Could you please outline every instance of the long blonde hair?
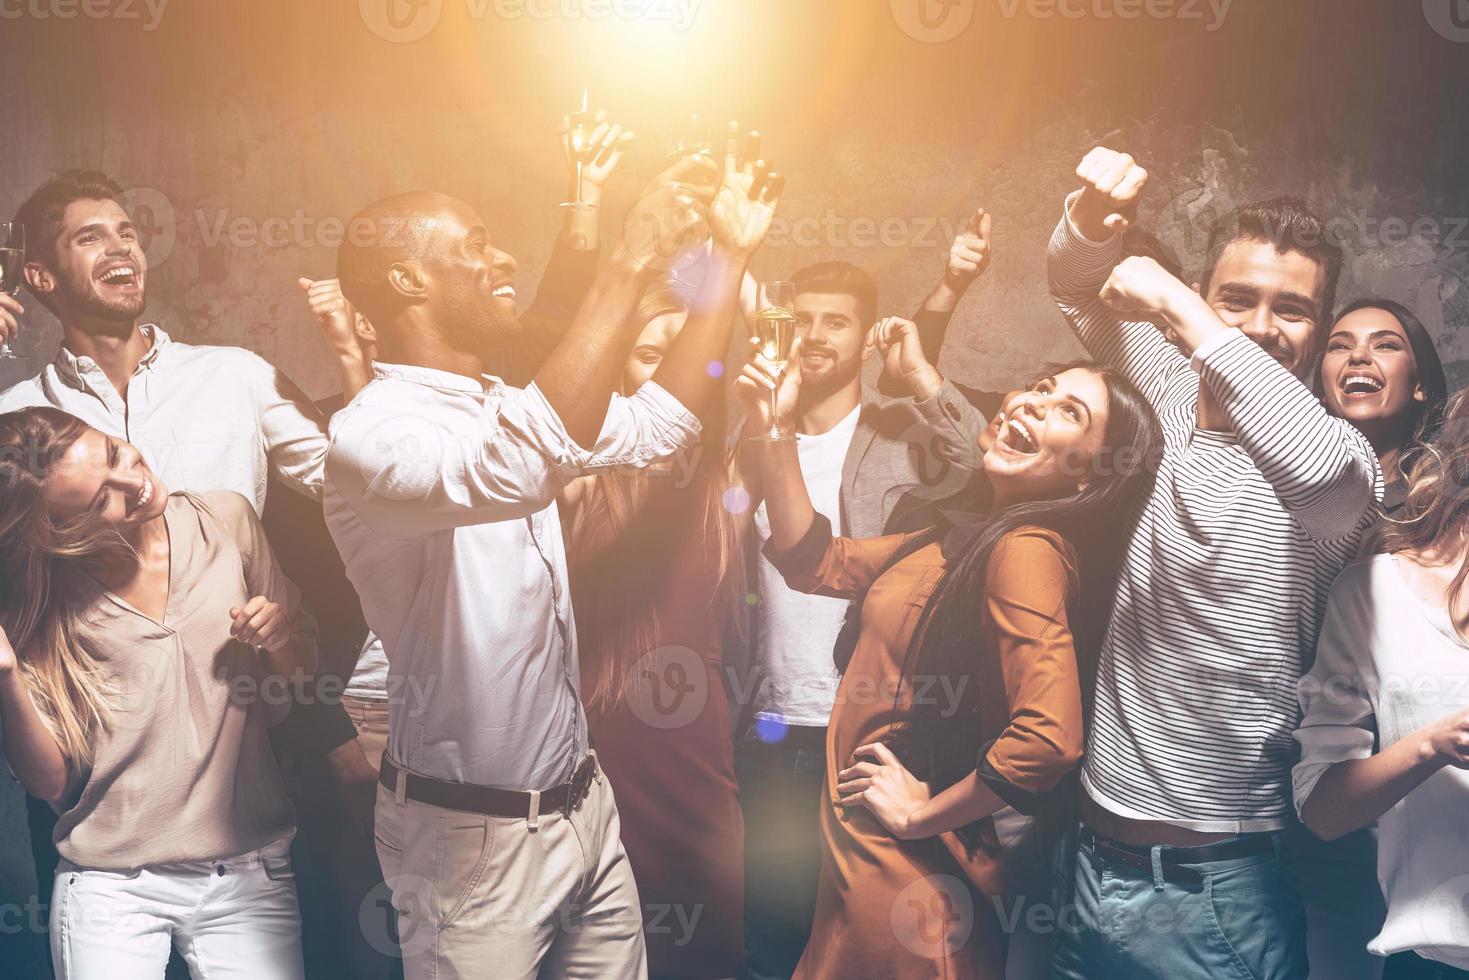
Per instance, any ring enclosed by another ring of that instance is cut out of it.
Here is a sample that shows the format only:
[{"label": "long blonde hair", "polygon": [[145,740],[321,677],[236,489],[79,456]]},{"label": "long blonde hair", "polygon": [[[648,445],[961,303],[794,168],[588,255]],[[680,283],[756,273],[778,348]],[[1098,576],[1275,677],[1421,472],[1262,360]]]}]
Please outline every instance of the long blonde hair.
[{"label": "long blonde hair", "polygon": [[47,505],[44,484],[52,468],[90,427],[73,416],[50,407],[36,407],[0,415],[0,620],[14,647],[29,693],[73,770],[92,763],[95,737],[108,712],[111,694],[92,660],[77,641],[77,615],[101,594],[97,575],[137,559],[136,553],[111,524],[93,514],[62,523],[54,519]]},{"label": "long blonde hair", "polygon": [[[1408,491],[1401,518],[1387,519],[1381,531],[1379,549],[1390,553],[1403,551],[1463,553],[1469,541],[1469,391],[1460,391],[1448,401],[1439,431],[1431,440],[1416,449],[1405,463]],[[1469,581],[1469,559],[1462,560],[1447,592],[1447,608],[1456,609]],[[1461,635],[1469,635],[1469,618],[1455,617],[1455,625]]]}]

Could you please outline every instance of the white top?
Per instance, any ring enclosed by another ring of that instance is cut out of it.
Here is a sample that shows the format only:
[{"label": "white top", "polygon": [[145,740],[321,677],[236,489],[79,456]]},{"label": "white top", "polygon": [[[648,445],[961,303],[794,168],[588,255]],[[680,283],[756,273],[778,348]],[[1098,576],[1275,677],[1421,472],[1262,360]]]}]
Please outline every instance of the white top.
[{"label": "white top", "polygon": [[131,442],[168,489],[203,493],[214,490],[232,490],[250,500],[259,516],[265,504],[268,474],[272,473],[295,489],[319,499],[327,445],[325,420],[305,394],[265,360],[243,348],[190,345],[173,341],[160,327],[146,324],[140,328],[152,341],[121,398],[94,359],[74,356],[65,346],[41,373],[0,393],[0,413],[36,406],[52,406],[77,417],[103,433]]},{"label": "white top", "polygon": [[[756,718],[798,726],[822,727],[827,726],[841,677],[833,664],[833,647],[851,602],[845,599],[810,595],[788,588],[783,577],[762,553],[771,534],[766,507],[762,500],[753,520],[762,551],[758,560],[757,596],[759,605],[756,662],[760,683],[755,695]],[[829,431],[816,435],[797,434],[797,448],[801,472],[814,509],[829,520],[834,529],[844,528],[841,500],[842,470],[861,412],[860,405]]]},{"label": "white top", "polygon": [[[1099,244],[1085,240],[1064,214],[1049,245],[1050,289],[1079,339],[1093,356],[1120,369],[1139,387],[1160,418],[1166,446],[1154,489],[1144,500],[1118,576],[1115,607],[1101,650],[1082,784],[1097,804],[1124,817],[1161,821],[1210,834],[1279,830],[1287,817],[1298,713],[1296,687],[1316,638],[1331,582],[1356,553],[1360,537],[1372,521],[1382,482],[1371,446],[1348,422],[1330,417],[1310,390],[1242,332],[1228,329],[1195,352],[1194,366],[1148,322],[1122,322],[1097,296],[1120,255],[1119,235]],[[1201,385],[1206,385],[1228,419],[1230,432],[1198,429],[1196,407]]]},{"label": "white top", "polygon": [[370,630],[364,640],[350,680],[342,693],[347,696],[366,700],[389,701],[389,662],[381,640]]},{"label": "white top", "polygon": [[[1313,669],[1300,683],[1300,703],[1305,716],[1296,735],[1302,758],[1293,771],[1296,808],[1301,809],[1325,771],[1334,763],[1371,757],[1376,737],[1384,748],[1429,723],[1469,710],[1469,649],[1456,634],[1445,607],[1427,605],[1407,584],[1394,557],[1382,555],[1349,566],[1333,587]],[[1447,766],[1432,775],[1380,818],[1378,825],[1378,878],[1388,906],[1382,932],[1368,944],[1369,951],[1382,957],[1406,950],[1460,969],[1469,969],[1469,771]]]},{"label": "white top", "polygon": [[578,447],[536,385],[515,389],[493,378],[478,380],[426,368],[376,363],[375,377],[331,422],[324,505],[326,519],[370,626],[388,652],[391,684],[412,700],[390,700],[389,755],[403,767],[437,778],[519,791],[546,790],[568,779],[589,746],[579,690],[576,638],[556,495],[573,478],[609,466],[644,466],[697,443],[698,420],[657,384],[647,383],[631,398],[613,397],[594,453]]}]

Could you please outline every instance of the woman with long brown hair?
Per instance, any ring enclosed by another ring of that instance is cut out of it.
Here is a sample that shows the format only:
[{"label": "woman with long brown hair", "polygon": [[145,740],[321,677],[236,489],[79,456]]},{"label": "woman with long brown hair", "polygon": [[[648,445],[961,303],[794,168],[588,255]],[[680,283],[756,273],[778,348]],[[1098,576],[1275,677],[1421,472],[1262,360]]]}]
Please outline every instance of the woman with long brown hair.
[{"label": "woman with long brown hair", "polygon": [[27,790],[59,811],[54,840],[61,855],[51,909],[51,943],[58,976],[115,980],[163,976],[171,944],[184,956],[194,976],[302,977],[299,912],[288,856],[295,821],[267,742],[266,726],[290,709],[286,678],[315,666],[314,624],[298,609],[296,592],[279,570],[250,502],[233,492],[169,494],[137,449],[48,406],[0,415],[0,706],[6,761]]},{"label": "woman with long brown hair", "polygon": [[1469,850],[1465,846],[1465,814],[1469,812],[1469,619],[1469,394],[1461,392],[1450,400],[1439,433],[1416,454],[1407,474],[1406,500],[1398,516],[1385,523],[1380,554],[1347,567],[1332,588],[1313,670],[1299,684],[1303,720],[1296,734],[1302,756],[1293,773],[1295,805],[1304,824],[1322,839],[1334,840],[1378,821],[1377,864],[1387,908],[1386,920],[1367,950],[1389,958],[1383,979],[1469,977]]},{"label": "woman with long brown hair", "polygon": [[[623,842],[639,888],[651,977],[716,978],[737,976],[743,965],[743,825],[734,774],[731,718],[721,670],[722,645],[743,598],[739,537],[726,457],[723,364],[710,364],[703,392],[687,405],[703,423],[703,443],[671,464],[643,471],[602,473],[574,483],[562,497],[582,675],[582,694],[594,747],[617,792]],[[727,348],[741,283],[750,258],[768,230],[780,192],[780,179],[751,162],[736,168],[729,153],[723,186],[709,215],[713,243],[697,295],[690,301],[668,285],[650,290],[636,312],[644,328],[623,370],[622,389],[628,395],[652,378],[680,331],[721,332]]]},{"label": "woman with long brown hair", "polygon": [[[1074,624],[1096,615],[1081,608],[1112,568],[1129,502],[1144,492],[1163,441],[1157,420],[1136,388],[1110,368],[1079,362],[1046,373],[1009,401],[1000,436],[981,461],[993,497],[989,513],[950,516],[945,527],[868,539],[834,538],[828,521],[812,509],[792,443],[764,442],[756,452],[772,530],[766,553],[793,589],[847,598],[863,597],[858,636],[844,669],[827,732],[827,785],[820,801],[823,857],[815,921],[795,976],[806,978],[967,976],[1002,979],[1006,968],[1006,940],[996,909],[1005,895],[1004,860],[994,818],[1007,808],[1030,815],[1045,807],[1050,792],[1074,769],[1084,745],[1081,673]],[[776,424],[792,432],[800,372],[790,371],[778,383],[768,363],[757,355],[735,386],[756,418],[768,412],[768,391],[777,388]]]}]

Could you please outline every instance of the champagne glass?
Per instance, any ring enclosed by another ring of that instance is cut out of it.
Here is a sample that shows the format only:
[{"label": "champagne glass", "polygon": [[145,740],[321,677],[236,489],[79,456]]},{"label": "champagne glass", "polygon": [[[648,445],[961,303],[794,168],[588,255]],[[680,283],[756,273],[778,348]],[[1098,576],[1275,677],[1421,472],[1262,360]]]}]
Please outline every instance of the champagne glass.
[{"label": "champagne glass", "polygon": [[569,137],[575,168],[575,179],[574,200],[562,206],[585,211],[588,206],[585,201],[583,193],[583,169],[589,157],[591,130],[594,124],[595,114],[589,111],[589,91],[584,88],[582,93],[580,109],[570,114],[569,119],[570,126]]},{"label": "champagne glass", "polygon": [[685,155],[701,152],[713,152],[713,145],[710,134],[709,120],[697,113],[680,116],[674,127],[667,163],[670,164]]},{"label": "champagne glass", "polygon": [[[0,222],[0,291],[13,296],[17,294],[20,288],[25,259],[24,226],[13,222]],[[0,343],[0,359],[15,359],[19,356],[13,351],[8,343]]]},{"label": "champagne glass", "polygon": [[[774,367],[777,373],[777,387],[788,366],[796,331],[796,317],[794,311],[795,285],[789,281],[768,281],[758,283],[755,334],[759,343],[759,351]],[[777,392],[773,388],[770,395],[771,405],[771,421],[769,431],[750,437],[760,441],[781,441],[793,438],[781,432],[776,422]]]}]

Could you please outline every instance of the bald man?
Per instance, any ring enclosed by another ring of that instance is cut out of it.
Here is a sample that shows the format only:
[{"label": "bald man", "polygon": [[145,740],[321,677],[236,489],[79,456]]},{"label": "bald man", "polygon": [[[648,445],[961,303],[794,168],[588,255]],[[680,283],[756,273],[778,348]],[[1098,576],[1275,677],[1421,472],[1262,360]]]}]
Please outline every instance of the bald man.
[{"label": "bald man", "polygon": [[[483,375],[487,361],[517,341],[513,258],[493,245],[487,225],[468,204],[440,194],[414,193],[377,202],[354,219],[354,227],[372,229],[340,250],[337,267],[344,295],[372,324],[377,357],[368,382],[332,421],[325,501],[326,518],[369,622],[388,653],[393,700],[375,817],[378,854],[397,909],[407,977],[645,976],[641,908],[620,838],[616,805],[590,746],[579,695],[575,638],[556,495],[569,480],[607,466],[646,466],[697,442],[700,426],[685,406],[707,365],[723,355],[718,339],[685,330],[653,380],[628,399],[612,392],[638,332],[631,311],[656,274],[656,242],[620,243],[611,250],[564,339],[523,389]],[[691,156],[661,175],[648,196],[668,203],[661,226],[679,236],[698,220],[697,203],[712,196],[717,170],[708,158]]]}]

